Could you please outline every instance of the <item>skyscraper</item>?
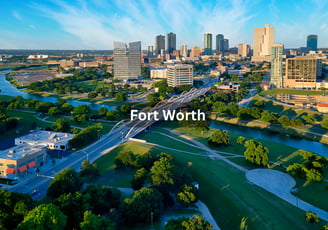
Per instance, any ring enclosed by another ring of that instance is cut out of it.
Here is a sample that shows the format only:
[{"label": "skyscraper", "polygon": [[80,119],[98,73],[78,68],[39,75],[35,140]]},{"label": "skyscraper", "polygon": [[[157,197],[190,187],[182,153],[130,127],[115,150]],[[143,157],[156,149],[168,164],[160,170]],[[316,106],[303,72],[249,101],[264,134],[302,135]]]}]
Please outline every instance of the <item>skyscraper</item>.
[{"label": "skyscraper", "polygon": [[174,51],[172,50],[176,50],[176,34],[172,32],[171,32],[167,34],[167,46],[166,44],[167,49],[167,53],[170,54]]},{"label": "skyscraper", "polygon": [[217,34],[216,37],[216,51],[218,52],[222,52],[222,42],[220,42],[224,39],[224,35],[222,34]]},{"label": "skyscraper", "polygon": [[212,55],[212,34],[210,33],[205,33],[204,36],[204,55]]},{"label": "skyscraper", "polygon": [[229,40],[227,39],[223,39],[220,41],[221,43],[222,52],[224,52],[229,50]]},{"label": "skyscraper", "polygon": [[156,55],[157,55],[161,54],[161,50],[165,50],[165,36],[161,35],[159,35],[155,37],[155,51]]},{"label": "skyscraper", "polygon": [[282,88],[283,86],[282,58],[284,47],[284,45],[282,44],[274,44],[272,45],[271,60],[271,68],[270,85],[275,88]]},{"label": "skyscraper", "polygon": [[126,43],[118,42],[114,42],[114,77],[121,80],[137,79],[141,74],[141,43],[139,40],[138,42],[134,42],[130,43],[128,47]]},{"label": "skyscraper", "polygon": [[187,45],[181,45],[180,51],[180,55],[183,57],[187,57],[188,55]]},{"label": "skyscraper", "polygon": [[313,51],[317,51],[317,44],[318,36],[313,34],[311,34],[307,36],[307,47],[308,49]]},{"label": "skyscraper", "polygon": [[274,27],[270,27],[269,24],[264,24],[266,25],[262,28],[254,28],[254,49],[253,54],[252,61],[258,62],[267,61],[271,61],[271,47],[274,42]]},{"label": "skyscraper", "polygon": [[250,52],[250,46],[248,44],[242,43],[240,44],[238,44],[238,55],[240,55],[242,57],[248,57]]}]

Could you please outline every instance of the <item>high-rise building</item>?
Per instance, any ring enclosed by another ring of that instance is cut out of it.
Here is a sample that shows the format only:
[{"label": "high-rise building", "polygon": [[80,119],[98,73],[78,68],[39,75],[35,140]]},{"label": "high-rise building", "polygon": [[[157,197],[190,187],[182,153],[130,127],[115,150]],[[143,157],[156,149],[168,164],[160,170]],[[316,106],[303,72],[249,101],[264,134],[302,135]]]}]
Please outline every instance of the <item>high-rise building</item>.
[{"label": "high-rise building", "polygon": [[221,41],[222,45],[221,43],[222,51],[223,52],[225,52],[229,50],[229,40],[227,39],[222,39]]},{"label": "high-rise building", "polygon": [[114,42],[114,77],[121,80],[138,79],[139,76],[141,76],[141,43],[139,40],[138,42],[134,42],[130,43],[128,47],[126,43],[118,42]]},{"label": "high-rise building", "polygon": [[271,61],[271,47],[273,43],[274,45],[274,27],[270,27],[269,24],[264,24],[266,25],[262,28],[254,28],[254,49],[253,54],[252,61],[258,62],[267,61]]},{"label": "high-rise building", "polygon": [[199,57],[200,56],[202,51],[200,47],[196,46],[194,46],[191,48],[190,57]]},{"label": "high-rise building", "polygon": [[167,41],[166,39],[167,44],[166,46],[167,48],[167,52],[168,54],[172,54],[173,51],[176,50],[176,34],[172,32],[171,32],[167,34]]},{"label": "high-rise building", "polygon": [[316,86],[316,81],[317,77],[321,76],[322,72],[322,64],[321,59],[304,57],[298,57],[294,58],[290,58],[286,59],[286,75],[284,79],[283,84],[285,88],[315,88]]},{"label": "high-rise building", "polygon": [[187,57],[188,55],[187,45],[181,45],[180,51],[180,55],[183,57]]},{"label": "high-rise building", "polygon": [[159,35],[155,37],[155,51],[156,55],[160,55],[163,49],[164,52],[165,48],[165,36],[163,35]]},{"label": "high-rise building", "polygon": [[204,36],[204,55],[212,55],[212,34],[210,33],[205,33]]},{"label": "high-rise building", "polygon": [[167,80],[168,86],[177,87],[175,86],[184,85],[193,85],[193,66],[188,64],[177,64],[175,65],[171,65],[167,66]]},{"label": "high-rise building", "polygon": [[242,57],[248,57],[250,52],[250,46],[248,44],[242,43],[240,44],[238,44],[238,55],[240,55]]},{"label": "high-rise building", "polygon": [[282,62],[284,46],[283,44],[274,44],[272,45],[271,60],[271,70],[270,83],[271,87],[278,88],[282,88],[283,86],[283,77]]},{"label": "high-rise building", "polygon": [[313,51],[317,51],[317,44],[318,36],[313,34],[311,34],[307,36],[307,47],[308,49]]},{"label": "high-rise building", "polygon": [[148,51],[147,56],[149,57],[153,57],[154,55],[154,48],[151,44],[149,47],[148,45]]},{"label": "high-rise building", "polygon": [[224,35],[222,34],[217,34],[216,37],[216,50],[217,52],[221,52],[223,51],[222,42],[223,38],[224,40]]}]

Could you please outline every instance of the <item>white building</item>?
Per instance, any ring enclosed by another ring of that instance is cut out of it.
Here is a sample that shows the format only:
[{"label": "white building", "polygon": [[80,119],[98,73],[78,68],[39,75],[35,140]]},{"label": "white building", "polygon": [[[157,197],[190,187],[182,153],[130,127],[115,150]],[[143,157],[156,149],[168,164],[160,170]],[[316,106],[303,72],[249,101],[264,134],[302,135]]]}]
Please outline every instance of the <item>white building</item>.
[{"label": "white building", "polygon": [[167,80],[168,86],[172,86],[173,87],[181,85],[193,85],[193,67],[192,65],[184,64],[175,64],[177,65],[167,66]]},{"label": "white building", "polygon": [[163,67],[159,67],[161,68],[151,68],[150,71],[150,75],[151,79],[166,79],[167,77],[167,68]]},{"label": "white building", "polygon": [[53,132],[49,131],[38,130],[17,138],[15,138],[15,145],[26,145],[24,144],[33,145],[45,145],[51,150],[67,150],[70,148],[69,144],[69,140],[71,140],[74,136],[74,134],[66,133]]}]

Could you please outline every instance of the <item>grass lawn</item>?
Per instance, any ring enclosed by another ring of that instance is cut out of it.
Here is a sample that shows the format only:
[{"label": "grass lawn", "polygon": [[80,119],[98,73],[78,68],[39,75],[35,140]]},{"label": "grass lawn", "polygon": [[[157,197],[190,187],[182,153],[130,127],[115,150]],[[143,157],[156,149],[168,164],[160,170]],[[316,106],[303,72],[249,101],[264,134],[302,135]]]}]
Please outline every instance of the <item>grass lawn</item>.
[{"label": "grass lawn", "polygon": [[305,90],[287,89],[271,89],[269,90],[263,91],[259,94],[262,95],[268,95],[285,94],[303,95],[323,95],[327,94],[323,91],[315,91]]},{"label": "grass lawn", "polygon": [[49,127],[52,125],[39,120],[34,117],[34,113],[25,112],[21,111],[17,111],[7,110],[7,114],[11,117],[15,117],[18,119],[18,123],[17,128],[8,130],[4,133],[0,135],[0,140],[4,140],[18,135],[27,132],[32,129],[34,129],[38,127],[44,128]]},{"label": "grass lawn", "polygon": [[[129,149],[141,154],[151,149],[156,152],[166,152],[172,154],[175,158],[176,162],[182,167],[189,166],[195,180],[199,182],[200,186],[200,198],[208,207],[221,228],[224,229],[238,229],[241,218],[245,216],[249,219],[249,229],[308,229],[308,225],[305,220],[303,211],[299,210],[260,188],[247,182],[244,173],[220,161],[216,161],[203,157],[185,154],[177,151],[168,150],[139,143],[128,142],[120,146],[96,161],[103,175],[108,171],[114,171],[114,167],[113,162],[117,152],[123,149]],[[122,180],[113,184],[109,181],[108,185],[117,186],[126,185],[127,181]],[[319,224],[315,224],[312,229],[321,229]],[[159,143],[165,138],[157,138]],[[146,134],[141,134],[140,138]]]}]

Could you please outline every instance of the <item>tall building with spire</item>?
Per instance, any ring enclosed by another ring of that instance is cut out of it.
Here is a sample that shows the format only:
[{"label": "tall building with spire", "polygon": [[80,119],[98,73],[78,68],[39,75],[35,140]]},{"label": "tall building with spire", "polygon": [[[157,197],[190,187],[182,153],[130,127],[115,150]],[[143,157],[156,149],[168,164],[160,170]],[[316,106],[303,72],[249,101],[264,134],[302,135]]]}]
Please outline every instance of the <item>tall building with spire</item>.
[{"label": "tall building with spire", "polygon": [[282,44],[274,44],[272,45],[271,60],[271,68],[270,83],[270,87],[277,88],[282,88],[283,86],[283,73],[282,64],[284,45]]},{"label": "tall building with spire", "polygon": [[141,76],[141,42],[139,41],[137,42],[133,42],[128,45],[126,43],[120,42],[114,42],[114,78],[120,79],[121,80],[138,79],[139,76]]},{"label": "tall building with spire", "polygon": [[259,28],[254,28],[254,47],[252,61],[258,62],[267,61],[271,61],[271,48],[273,43],[274,45],[274,27],[270,27],[269,23],[264,25],[266,26]]},{"label": "tall building with spire", "polygon": [[176,34],[172,32],[171,32],[167,34],[166,41],[167,42],[166,45],[167,50],[166,50],[168,54],[172,54],[173,51],[176,50]]},{"label": "tall building with spire", "polygon": [[161,54],[162,50],[165,50],[165,36],[163,35],[159,35],[155,37],[155,54],[157,55]]},{"label": "tall building with spire", "polygon": [[205,33],[204,36],[204,55],[212,55],[212,34],[210,33]]}]

